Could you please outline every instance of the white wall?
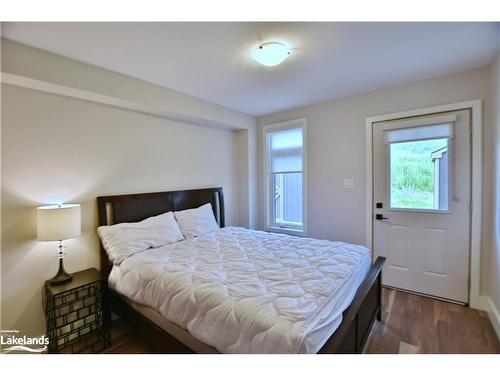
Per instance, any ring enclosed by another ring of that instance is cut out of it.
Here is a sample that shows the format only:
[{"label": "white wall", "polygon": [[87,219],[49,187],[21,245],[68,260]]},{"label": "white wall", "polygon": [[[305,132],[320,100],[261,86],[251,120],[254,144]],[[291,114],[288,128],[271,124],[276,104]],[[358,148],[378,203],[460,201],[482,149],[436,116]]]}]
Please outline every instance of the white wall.
[{"label": "white wall", "polygon": [[[472,70],[359,95],[340,100],[326,102],[259,118],[258,122],[260,126],[271,123],[306,117],[308,129],[308,217],[309,236],[346,241],[365,244],[366,204],[366,187],[365,118],[372,116],[480,98],[484,98],[484,203],[485,213],[484,238],[488,240],[492,223],[488,221],[492,195],[490,179],[493,169],[491,161],[493,154],[491,116],[492,106],[489,81],[491,77],[490,67]],[[259,196],[259,201],[263,203],[262,158],[262,134],[259,128]],[[343,178],[354,178],[354,189],[343,189]],[[262,228],[264,221],[263,204],[259,204],[259,223]],[[483,285],[488,276],[488,266],[483,258]]]},{"label": "white wall", "polygon": [[240,225],[249,228],[257,228],[257,211],[258,207],[257,196],[257,149],[256,130],[254,125],[247,130],[238,131],[238,162],[239,168],[238,172],[239,182],[239,213],[240,211],[239,221]]},{"label": "white wall", "polygon": [[170,89],[126,76],[118,73],[27,46],[2,38],[1,42],[2,48],[2,72],[8,73],[65,86],[101,94],[150,106],[159,109],[201,118],[235,128],[246,129],[253,126],[255,120],[252,116]]},{"label": "white wall", "polygon": [[[226,205],[227,225],[239,225],[242,215],[239,208],[247,213],[251,205],[240,196],[240,179],[250,180],[251,162],[238,156],[246,153],[240,149],[250,143],[247,130],[234,131],[181,123],[118,108],[10,85],[2,84],[1,143],[2,183],[1,206],[1,327],[17,329],[27,335],[40,335],[45,329],[41,292],[43,281],[53,276],[57,270],[57,249],[55,243],[41,243],[36,240],[36,222],[35,207],[43,204],[73,202],[82,204],[82,237],[67,241],[66,269],[71,272],[99,265],[99,243],[96,235],[97,215],[95,198],[100,195],[218,186],[223,186]],[[122,92],[104,92],[162,107],[158,97],[168,99],[164,108],[169,108],[173,101],[180,103],[176,111],[241,128],[252,130],[254,118],[228,109],[140,81],[10,42],[2,43],[2,70],[11,73],[99,92],[123,86]],[[241,163],[246,163],[245,175],[241,175]],[[246,143],[238,142],[241,137],[246,138]],[[67,81],[61,83],[61,77],[66,77]]]},{"label": "white wall", "polygon": [[493,198],[491,202],[491,228],[490,253],[488,261],[489,267],[489,277],[487,281],[487,293],[490,297],[491,304],[493,304],[491,313],[492,321],[497,323],[495,327],[500,337],[500,54],[496,59],[492,67],[492,77],[491,81],[492,87],[492,100],[494,103],[493,128],[493,133],[491,137],[493,145],[493,151],[490,157],[492,161],[492,169],[493,173],[491,187],[492,185]]}]

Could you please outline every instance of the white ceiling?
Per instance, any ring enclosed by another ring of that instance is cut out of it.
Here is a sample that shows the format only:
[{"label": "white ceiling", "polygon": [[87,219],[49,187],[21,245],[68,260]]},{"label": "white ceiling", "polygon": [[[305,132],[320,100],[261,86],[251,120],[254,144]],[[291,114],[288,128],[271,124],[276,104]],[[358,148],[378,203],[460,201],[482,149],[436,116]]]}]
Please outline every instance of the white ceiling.
[{"label": "white ceiling", "polygon": [[[485,65],[491,62],[498,49],[498,32],[496,23],[3,23],[2,35],[13,40],[187,93],[253,115],[261,115],[432,77]],[[282,40],[292,43],[296,50],[282,65],[271,68],[260,66],[249,57],[250,51],[259,41]]]}]

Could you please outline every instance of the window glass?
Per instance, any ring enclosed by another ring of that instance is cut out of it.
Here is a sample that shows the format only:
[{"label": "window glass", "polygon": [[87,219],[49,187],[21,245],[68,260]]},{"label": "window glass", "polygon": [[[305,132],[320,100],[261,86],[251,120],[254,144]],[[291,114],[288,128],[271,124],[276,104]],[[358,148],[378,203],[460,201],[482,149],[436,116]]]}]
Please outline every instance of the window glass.
[{"label": "window glass", "polygon": [[395,143],[389,144],[390,160],[390,202],[391,208],[448,210],[448,138],[435,139]]},{"label": "window glass", "polygon": [[291,129],[269,133],[270,154],[271,160],[271,168],[272,172],[294,172],[302,170],[302,161],[303,157],[302,153],[303,147],[303,128],[299,128],[295,129]]},{"label": "window glass", "polygon": [[274,201],[275,223],[280,226],[301,227],[303,223],[302,216],[302,209],[303,205],[302,198],[302,172],[294,172],[290,173],[274,173]]}]

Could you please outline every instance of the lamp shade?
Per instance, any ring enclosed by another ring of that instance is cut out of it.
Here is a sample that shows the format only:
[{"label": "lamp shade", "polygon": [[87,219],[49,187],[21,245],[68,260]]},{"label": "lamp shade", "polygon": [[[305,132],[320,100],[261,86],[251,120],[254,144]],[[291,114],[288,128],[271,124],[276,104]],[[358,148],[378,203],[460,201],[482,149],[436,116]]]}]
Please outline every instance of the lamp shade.
[{"label": "lamp shade", "polygon": [[54,205],[38,207],[37,210],[37,218],[38,240],[41,241],[55,241],[68,239],[76,237],[81,234],[81,210],[79,204],[65,204],[63,205]]}]

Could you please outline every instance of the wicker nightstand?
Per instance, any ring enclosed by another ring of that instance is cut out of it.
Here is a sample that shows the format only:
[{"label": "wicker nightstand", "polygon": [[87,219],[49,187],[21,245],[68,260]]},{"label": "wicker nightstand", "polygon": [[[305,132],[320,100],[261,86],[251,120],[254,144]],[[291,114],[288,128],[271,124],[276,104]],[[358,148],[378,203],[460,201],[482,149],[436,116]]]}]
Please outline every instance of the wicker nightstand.
[{"label": "wicker nightstand", "polygon": [[102,277],[100,272],[93,268],[72,274],[73,278],[71,282],[61,285],[50,285],[47,281],[44,286],[43,301],[46,319],[47,334],[49,339],[49,353],[96,353],[110,346],[110,312],[106,296],[107,290],[106,279]]}]

